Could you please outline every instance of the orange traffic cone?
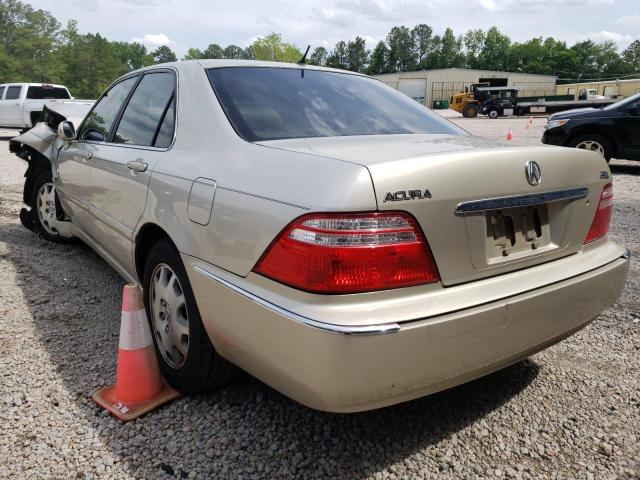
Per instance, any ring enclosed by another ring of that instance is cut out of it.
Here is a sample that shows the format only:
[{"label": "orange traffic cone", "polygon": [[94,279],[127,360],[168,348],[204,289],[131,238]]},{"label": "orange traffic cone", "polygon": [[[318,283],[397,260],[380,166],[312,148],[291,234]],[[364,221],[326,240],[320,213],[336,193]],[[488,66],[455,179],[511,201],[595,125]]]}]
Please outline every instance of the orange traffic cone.
[{"label": "orange traffic cone", "polygon": [[508,141],[512,141],[513,139],[512,130],[513,129],[509,128],[508,133],[506,137],[507,142]]},{"label": "orange traffic cone", "polygon": [[167,402],[180,396],[179,392],[170,387],[161,376],[155,354],[146,314],[142,300],[141,292],[137,285],[128,284],[124,287],[122,312],[115,386],[106,387],[99,390],[92,396],[95,401],[120,419],[126,422],[134,419]]}]

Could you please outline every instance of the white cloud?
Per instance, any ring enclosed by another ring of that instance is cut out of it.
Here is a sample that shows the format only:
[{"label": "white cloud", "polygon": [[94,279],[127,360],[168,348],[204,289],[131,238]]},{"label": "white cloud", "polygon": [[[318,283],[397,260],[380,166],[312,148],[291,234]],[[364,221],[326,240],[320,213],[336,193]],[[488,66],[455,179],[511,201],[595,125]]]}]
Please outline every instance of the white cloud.
[{"label": "white cloud", "polygon": [[582,8],[606,5],[612,5],[615,0],[477,0],[481,7],[490,12],[499,11],[526,12],[540,12],[545,10],[550,12],[553,9],[561,8],[565,7],[570,8]]},{"label": "white cloud", "polygon": [[479,4],[486,10],[493,12],[494,11],[498,8],[494,0],[478,0]]},{"label": "white cloud", "polygon": [[634,29],[640,29],[640,14],[636,14],[632,15],[623,15],[618,18],[615,22],[617,24]]},{"label": "white cloud", "polygon": [[589,39],[596,42],[614,41],[619,48],[624,48],[630,44],[633,40],[633,37],[629,35],[604,30],[596,32],[593,32],[586,35],[585,39]]},{"label": "white cloud", "polygon": [[171,47],[175,47],[176,43],[163,33],[152,34],[148,33],[140,37],[135,37],[130,41],[141,43],[146,46],[150,49],[155,49],[160,46],[165,45]]}]

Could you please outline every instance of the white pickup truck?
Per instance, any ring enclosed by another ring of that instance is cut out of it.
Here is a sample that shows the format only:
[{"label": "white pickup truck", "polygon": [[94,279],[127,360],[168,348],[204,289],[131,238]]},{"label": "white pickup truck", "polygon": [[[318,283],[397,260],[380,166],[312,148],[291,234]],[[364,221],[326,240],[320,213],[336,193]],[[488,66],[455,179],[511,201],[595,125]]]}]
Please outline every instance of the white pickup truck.
[{"label": "white pickup truck", "polygon": [[8,84],[0,84],[0,127],[23,129],[28,129],[34,126],[40,119],[44,105],[53,110],[66,112],[77,109],[86,112],[94,102],[90,100],[75,100],[65,86],[60,85],[37,83],[12,83]]}]

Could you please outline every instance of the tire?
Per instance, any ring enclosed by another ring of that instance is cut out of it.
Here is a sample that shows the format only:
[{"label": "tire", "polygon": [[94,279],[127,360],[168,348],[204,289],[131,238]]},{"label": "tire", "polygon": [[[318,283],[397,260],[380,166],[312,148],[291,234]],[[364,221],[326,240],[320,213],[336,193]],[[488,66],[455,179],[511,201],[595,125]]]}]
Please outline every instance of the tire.
[{"label": "tire", "polygon": [[490,109],[488,113],[489,118],[493,119],[497,119],[500,115],[498,110],[496,109]]},{"label": "tire", "polygon": [[608,163],[613,155],[613,149],[609,140],[601,135],[593,133],[589,133],[580,135],[569,142],[567,146],[574,148],[578,148],[598,153],[605,158]]},{"label": "tire", "polygon": [[63,243],[66,241],[51,224],[50,221],[54,219],[59,218],[62,208],[55,194],[55,187],[52,182],[52,176],[50,170],[44,170],[37,175],[33,183],[31,195],[31,218],[34,232],[39,236],[49,241]]},{"label": "tire", "polygon": [[463,109],[463,116],[466,118],[475,118],[478,116],[479,110],[477,105],[473,104],[467,104]]},{"label": "tire", "polygon": [[181,392],[189,394],[208,391],[228,383],[237,374],[237,368],[218,354],[211,343],[204,328],[185,268],[175,246],[166,238],[156,243],[151,249],[145,265],[143,282],[144,302],[156,353],[161,371],[169,383]]}]

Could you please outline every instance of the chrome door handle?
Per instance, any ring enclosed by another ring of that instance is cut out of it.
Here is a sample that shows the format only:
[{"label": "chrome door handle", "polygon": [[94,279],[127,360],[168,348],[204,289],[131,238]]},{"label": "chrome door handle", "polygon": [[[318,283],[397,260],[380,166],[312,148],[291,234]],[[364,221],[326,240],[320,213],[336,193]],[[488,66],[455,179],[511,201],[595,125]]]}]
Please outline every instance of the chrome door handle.
[{"label": "chrome door handle", "polygon": [[93,153],[91,152],[83,152],[79,155],[83,158],[86,159],[91,159],[93,157]]},{"label": "chrome door handle", "polygon": [[140,161],[130,161],[125,165],[131,170],[137,172],[143,172],[147,170],[148,164]]}]

